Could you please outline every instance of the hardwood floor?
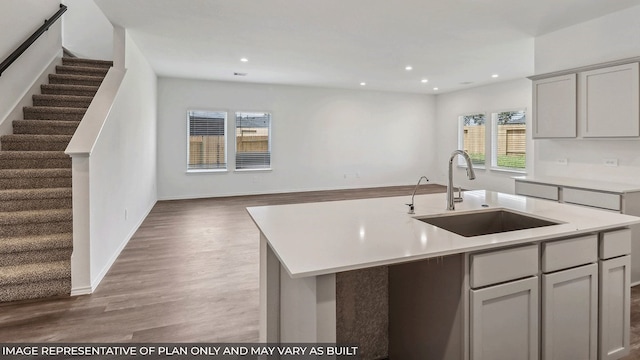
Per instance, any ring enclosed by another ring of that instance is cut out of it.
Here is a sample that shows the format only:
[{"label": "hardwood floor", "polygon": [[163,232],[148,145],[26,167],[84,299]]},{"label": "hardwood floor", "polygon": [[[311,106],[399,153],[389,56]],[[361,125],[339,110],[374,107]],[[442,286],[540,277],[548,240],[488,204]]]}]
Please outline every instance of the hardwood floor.
[{"label": "hardwood floor", "polygon": [[[259,233],[244,208],[254,206],[390,196],[406,196],[408,200],[414,186],[375,189],[347,190],[158,202],[124,250],[95,293],[86,296],[4,304],[0,305],[0,342],[246,342],[258,342],[258,261]],[[632,353],[624,359],[640,359],[640,285],[632,289]],[[443,192],[445,188],[435,185],[422,185],[418,193]]]}]

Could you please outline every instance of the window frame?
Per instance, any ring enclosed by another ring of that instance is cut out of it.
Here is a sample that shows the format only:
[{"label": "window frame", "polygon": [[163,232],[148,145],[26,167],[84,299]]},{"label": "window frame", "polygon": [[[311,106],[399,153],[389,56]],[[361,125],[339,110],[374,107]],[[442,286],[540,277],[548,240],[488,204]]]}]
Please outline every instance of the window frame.
[{"label": "window frame", "polygon": [[[478,164],[472,164],[473,169],[478,169],[483,170],[488,168],[487,163],[487,158],[488,152],[487,145],[489,140],[488,135],[490,131],[490,127],[487,120],[489,114],[485,111],[473,111],[471,112],[466,112],[458,116],[458,148],[464,150],[465,146],[464,145],[464,117],[472,115],[484,115],[485,119],[484,128],[485,126],[484,147],[484,162],[482,165]],[[460,155],[457,159],[457,167],[467,168],[466,162]]]},{"label": "window frame", "polygon": [[[228,141],[228,116],[229,112],[227,110],[193,109],[188,109],[186,112],[186,173],[223,173],[228,171],[228,148],[229,150]],[[223,128],[224,133],[222,137],[224,140],[224,167],[212,168],[190,168],[190,159],[191,151],[190,146],[191,138],[191,117],[193,112],[214,113],[220,113],[224,114],[224,123]]]},{"label": "window frame", "polygon": [[[232,113],[234,113],[234,129],[233,133],[234,151],[234,172],[260,172],[271,171],[273,167],[272,154],[272,143],[273,137],[272,133],[273,119],[273,112],[269,111],[236,110]],[[238,149],[237,133],[238,129],[238,115],[243,113],[254,114],[269,114],[269,123],[267,127],[268,135],[268,147],[267,151],[269,155],[269,163],[267,167],[251,168],[238,168],[238,161],[237,161],[239,152]]]},{"label": "window frame", "polygon": [[[527,123],[528,117],[527,110],[524,106],[520,108],[512,108],[499,110],[490,112],[491,117],[490,121],[491,125],[490,133],[491,137],[490,148],[490,153],[491,161],[490,166],[491,170],[523,174],[527,172],[527,162],[526,160],[529,148],[527,137],[528,128]],[[498,165],[498,147],[499,143],[498,136],[498,114],[504,112],[523,112],[525,119],[525,133],[524,137],[525,145],[525,161],[524,168],[507,167]]]}]

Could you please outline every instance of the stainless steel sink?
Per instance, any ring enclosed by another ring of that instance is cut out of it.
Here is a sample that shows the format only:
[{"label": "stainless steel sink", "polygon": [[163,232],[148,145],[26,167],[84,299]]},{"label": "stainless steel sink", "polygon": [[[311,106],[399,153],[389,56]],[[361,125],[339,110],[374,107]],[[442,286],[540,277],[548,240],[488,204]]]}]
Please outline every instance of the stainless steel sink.
[{"label": "stainless steel sink", "polygon": [[503,209],[490,210],[466,213],[440,215],[415,218],[418,220],[457,234],[462,236],[469,237],[498,233],[548,226],[560,224],[558,222],[529,216]]}]

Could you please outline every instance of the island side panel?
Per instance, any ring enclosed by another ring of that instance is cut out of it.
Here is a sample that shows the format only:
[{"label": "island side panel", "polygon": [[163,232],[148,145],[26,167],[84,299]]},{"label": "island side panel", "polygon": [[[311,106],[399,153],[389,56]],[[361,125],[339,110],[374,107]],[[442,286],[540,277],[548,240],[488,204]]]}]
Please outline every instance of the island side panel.
[{"label": "island side panel", "polygon": [[260,285],[259,292],[260,307],[259,330],[259,341],[272,343],[279,342],[280,336],[280,263],[269,245],[265,236],[261,232],[260,243]]},{"label": "island side panel", "polygon": [[336,307],[335,274],[322,275],[299,278],[291,278],[285,269],[281,267],[280,274],[280,342],[305,343],[327,342],[336,343]]}]

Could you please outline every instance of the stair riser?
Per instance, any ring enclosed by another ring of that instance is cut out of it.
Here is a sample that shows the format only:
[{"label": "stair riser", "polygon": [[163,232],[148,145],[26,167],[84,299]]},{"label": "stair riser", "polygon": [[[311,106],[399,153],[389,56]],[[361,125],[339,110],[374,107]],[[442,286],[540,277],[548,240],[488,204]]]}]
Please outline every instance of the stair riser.
[{"label": "stair riser", "polygon": [[0,159],[0,169],[33,169],[38,168],[42,169],[59,168],[71,168],[72,161],[71,158],[55,158],[51,159]]},{"label": "stair riser", "polygon": [[85,96],[94,96],[98,89],[91,89],[67,88],[61,89],[57,88],[53,88],[45,86],[42,86],[41,89],[42,94],[49,95],[62,95]]},{"label": "stair riser", "polygon": [[65,248],[61,249],[47,249],[39,251],[34,251],[13,253],[1,254],[0,257],[0,266],[12,266],[25,264],[38,263],[67,260],[71,258],[72,248]]},{"label": "stair riser", "polygon": [[56,69],[56,74],[80,75],[89,76],[98,76],[105,77],[108,71],[108,68],[85,67],[83,66],[57,66]]},{"label": "stair riser", "polygon": [[73,99],[73,100],[61,98],[62,99],[52,99],[46,98],[48,99],[36,98],[34,96],[33,103],[34,106],[61,107],[83,108],[87,108],[90,105],[91,99],[88,100],[84,99],[77,99],[79,100]]},{"label": "stair riser", "polygon": [[18,142],[8,141],[4,140],[1,144],[1,149],[8,151],[64,151],[69,143],[67,142]]},{"label": "stair riser", "polygon": [[24,114],[24,120],[50,120],[73,121],[81,121],[86,111],[78,112],[65,112],[51,111],[49,112],[41,111],[31,108],[25,108],[23,112]]},{"label": "stair riser", "polygon": [[47,188],[53,188],[72,187],[72,179],[69,177],[57,177],[55,178],[0,178],[0,189],[4,190],[11,189],[24,189]]},{"label": "stair riser", "polygon": [[11,301],[33,299],[60,296],[70,296],[71,284],[70,276],[68,279],[59,279],[42,282],[4,286],[0,287],[0,302],[7,302]]},{"label": "stair riser", "polygon": [[62,60],[63,65],[74,66],[90,67],[103,68],[108,68],[113,66],[113,62],[111,61],[93,60],[87,59],[71,58],[63,57]]},{"label": "stair riser", "polygon": [[55,221],[57,222],[34,223],[6,224],[0,227],[0,237],[22,236],[52,234],[57,233],[72,232],[73,228],[72,225],[72,221]]},{"label": "stair riser", "polygon": [[54,75],[49,75],[49,84],[59,84],[76,85],[99,86],[103,80],[99,79],[90,79],[74,78],[58,77]]},{"label": "stair riser", "polygon": [[73,124],[73,122],[69,122],[71,126],[58,126],[36,125],[26,125],[16,124],[14,121],[13,128],[13,134],[46,135],[73,135],[77,128],[78,124]]},{"label": "stair riser", "polygon": [[71,196],[66,198],[42,199],[13,200],[0,201],[0,212],[19,211],[37,210],[60,209],[66,208],[68,209],[72,208],[72,200]]}]

